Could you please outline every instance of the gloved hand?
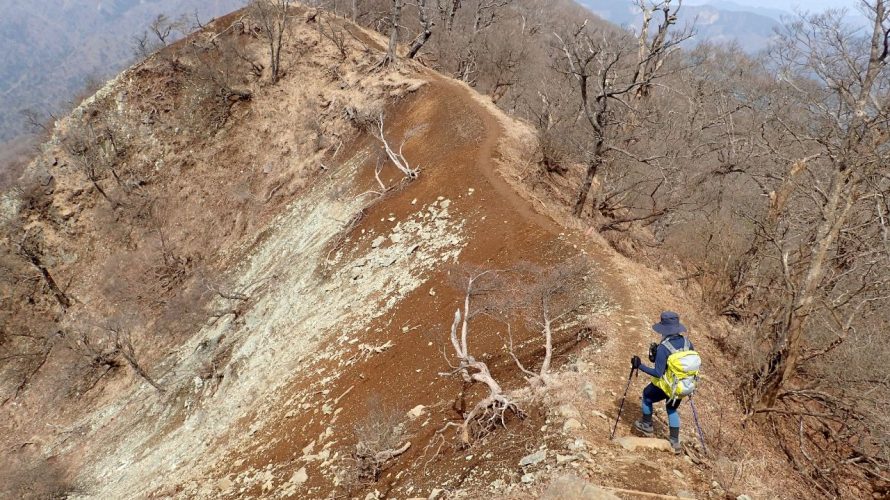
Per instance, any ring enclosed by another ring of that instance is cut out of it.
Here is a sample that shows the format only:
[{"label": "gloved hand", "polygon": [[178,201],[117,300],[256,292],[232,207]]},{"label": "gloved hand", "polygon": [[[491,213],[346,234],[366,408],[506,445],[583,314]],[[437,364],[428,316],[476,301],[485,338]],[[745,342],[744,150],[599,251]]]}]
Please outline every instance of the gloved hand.
[{"label": "gloved hand", "polygon": [[641,362],[641,361],[640,357],[635,355],[631,359],[631,365],[633,369],[639,369]]}]

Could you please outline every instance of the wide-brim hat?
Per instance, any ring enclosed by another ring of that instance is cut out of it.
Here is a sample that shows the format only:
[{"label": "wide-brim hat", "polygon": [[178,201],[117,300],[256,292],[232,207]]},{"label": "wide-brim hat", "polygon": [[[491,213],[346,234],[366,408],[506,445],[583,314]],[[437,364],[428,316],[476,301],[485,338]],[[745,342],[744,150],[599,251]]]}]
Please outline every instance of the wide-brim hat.
[{"label": "wide-brim hat", "polygon": [[653,325],[652,329],[663,336],[667,336],[680,334],[686,332],[687,328],[680,322],[679,314],[670,311],[666,311],[661,314],[660,322]]}]

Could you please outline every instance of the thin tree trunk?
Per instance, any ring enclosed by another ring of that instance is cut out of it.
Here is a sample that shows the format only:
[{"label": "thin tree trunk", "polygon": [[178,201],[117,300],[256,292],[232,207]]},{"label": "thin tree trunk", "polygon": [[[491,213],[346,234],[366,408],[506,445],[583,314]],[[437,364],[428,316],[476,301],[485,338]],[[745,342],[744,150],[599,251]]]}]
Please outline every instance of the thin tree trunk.
[{"label": "thin tree trunk", "polygon": [[[577,195],[573,213],[577,217],[581,217],[594,180],[602,163],[602,157],[595,153],[593,157],[588,163],[586,173],[582,184]],[[602,148],[602,140],[598,138],[596,149],[599,150]]]},{"label": "thin tree trunk", "polygon": [[553,344],[551,322],[548,315],[545,313],[544,331],[545,339],[545,356],[540,371],[540,376],[543,380],[548,375],[552,360]]},{"label": "thin tree trunk", "polygon": [[824,218],[817,228],[815,244],[805,278],[787,315],[785,333],[777,342],[774,355],[764,370],[770,375],[762,382],[764,389],[759,399],[760,407],[770,408],[774,406],[780,390],[795,373],[800,359],[804,329],[807,320],[813,309],[816,297],[816,293],[825,274],[825,266],[830,249],[834,245],[854,203],[854,194],[849,191],[852,174],[848,169],[839,167],[833,178],[828,201],[823,208]]},{"label": "thin tree trunk", "polygon": [[418,3],[419,18],[422,29],[422,31],[415,39],[412,43],[408,51],[407,56],[408,59],[414,59],[419,52],[430,38],[432,34],[432,24],[426,11],[426,0],[420,0]]},{"label": "thin tree trunk", "polygon": [[391,21],[392,27],[386,58],[388,64],[397,60],[397,48],[399,40],[399,32],[401,20],[401,15],[403,4],[403,0],[393,0],[393,8]]},{"label": "thin tree trunk", "polygon": [[39,270],[45,282],[52,292],[58,303],[65,309],[71,306],[71,299],[60,289],[50,272],[42,262],[38,256],[29,252],[26,255],[33,266]]}]

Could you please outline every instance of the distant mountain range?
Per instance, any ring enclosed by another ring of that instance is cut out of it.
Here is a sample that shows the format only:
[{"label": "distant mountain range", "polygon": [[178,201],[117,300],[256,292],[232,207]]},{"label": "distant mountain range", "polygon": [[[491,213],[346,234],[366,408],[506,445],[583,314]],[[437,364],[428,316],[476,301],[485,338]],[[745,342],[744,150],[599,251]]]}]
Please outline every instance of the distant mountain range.
[{"label": "distant mountain range", "polygon": [[133,37],[143,32],[154,17],[162,13],[174,18],[184,14],[196,13],[202,21],[230,12],[245,4],[245,0],[0,0],[0,47],[4,47],[0,54],[0,143],[22,133],[22,111],[28,109],[44,112],[55,111],[92,78],[102,80],[120,71],[133,59]]},{"label": "distant mountain range", "polygon": [[[770,6],[770,1],[749,2],[756,5],[746,5],[730,0],[695,0],[690,3],[685,2],[679,13],[679,24],[694,23],[696,30],[696,35],[692,43],[704,41],[723,42],[738,42],[743,49],[750,53],[755,53],[765,49],[785,22],[795,17],[794,12]],[[640,22],[639,11],[630,0],[577,0],[586,8],[603,19],[622,26],[635,26]],[[867,26],[871,23],[847,1],[847,9],[846,22],[858,26]],[[817,12],[823,10],[824,5],[841,5],[845,2],[830,3],[824,2],[818,3],[804,4],[804,9]]]},{"label": "distant mountain range", "polygon": [[[716,0],[706,5],[684,5],[679,12],[679,25],[694,23],[696,31],[695,41],[737,42],[748,52],[757,52],[767,47],[777,28],[781,27],[781,18],[790,14],[776,9],[743,6],[727,0]],[[622,26],[634,26],[640,22],[639,11],[630,0],[583,0],[579,2],[592,12],[606,20]]]}]

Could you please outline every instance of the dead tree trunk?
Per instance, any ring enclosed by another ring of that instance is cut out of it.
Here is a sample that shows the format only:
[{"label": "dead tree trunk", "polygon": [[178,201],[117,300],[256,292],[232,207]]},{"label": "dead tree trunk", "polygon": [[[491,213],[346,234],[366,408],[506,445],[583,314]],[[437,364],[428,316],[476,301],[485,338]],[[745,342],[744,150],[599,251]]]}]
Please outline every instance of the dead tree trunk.
[{"label": "dead tree trunk", "polygon": [[400,37],[400,27],[403,4],[403,0],[393,0],[393,4],[391,14],[391,32],[386,55],[385,56],[378,66],[386,66],[397,61],[398,55],[397,50]]},{"label": "dead tree trunk", "polygon": [[[493,377],[486,363],[475,359],[470,353],[468,345],[471,298],[474,292],[473,288],[476,281],[494,271],[485,271],[470,278],[468,282],[462,312],[460,308],[456,310],[450,332],[450,338],[458,363],[448,375],[460,374],[466,384],[481,383],[487,387],[488,395],[478,402],[467,412],[463,415],[463,422],[459,424],[449,424],[457,427],[462,445],[469,445],[472,440],[499,427],[505,427],[507,415],[512,414],[521,418],[525,415],[515,402],[505,393],[500,385]],[[460,336],[457,335],[460,326]]]},{"label": "dead tree trunk", "polygon": [[426,4],[426,0],[419,0],[417,5],[421,31],[410,46],[406,57],[413,60],[432,35],[433,24],[428,14]]},{"label": "dead tree trunk", "polygon": [[[797,241],[789,241],[776,228],[798,222],[799,216],[788,201],[798,187],[793,178],[806,169],[804,161],[794,165],[776,191],[770,193],[770,206],[766,216],[767,231],[777,232],[765,236],[778,250],[785,296],[780,304],[782,316],[771,326],[767,335],[773,338],[771,356],[752,377],[753,411],[767,412],[773,409],[781,393],[795,375],[804,356],[806,330],[810,325],[809,318],[820,305],[836,316],[838,307],[825,300],[825,279],[830,275],[832,254],[837,253],[842,231],[854,234],[858,229],[850,226],[851,214],[869,186],[868,177],[886,177],[880,169],[887,163],[883,158],[886,142],[883,126],[890,115],[890,110],[878,80],[885,72],[890,59],[888,15],[885,0],[863,3],[874,17],[870,43],[859,53],[848,47],[844,38],[856,39],[857,33],[843,31],[843,21],[810,18],[792,26],[784,48],[791,59],[805,62],[800,78],[810,80],[814,74],[826,82],[825,93],[808,93],[792,83],[793,96],[801,100],[802,107],[813,110],[809,120],[831,124],[834,134],[828,133],[803,141],[803,145],[814,148],[818,151],[813,158],[822,162],[828,186],[814,204],[820,216],[809,226],[804,226],[802,234],[811,244],[798,250],[785,249],[802,247]],[[833,66],[824,62],[838,57],[862,63]],[[802,33],[810,40],[809,45],[800,45]],[[825,99],[833,99],[837,104],[830,107],[824,105]]]},{"label": "dead tree trunk", "polygon": [[131,342],[128,334],[117,330],[112,330],[115,336],[115,348],[127,362],[134,371],[143,379],[147,382],[159,392],[164,392],[164,388],[147,373],[138,362]]}]

